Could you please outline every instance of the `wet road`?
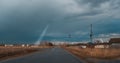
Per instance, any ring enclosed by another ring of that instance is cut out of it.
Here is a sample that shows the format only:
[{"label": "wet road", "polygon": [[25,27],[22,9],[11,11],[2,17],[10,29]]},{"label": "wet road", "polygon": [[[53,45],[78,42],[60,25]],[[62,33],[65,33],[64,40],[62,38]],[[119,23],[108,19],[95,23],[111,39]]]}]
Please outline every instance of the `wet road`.
[{"label": "wet road", "polygon": [[0,62],[1,63],[82,63],[79,59],[68,52],[61,48],[57,48],[59,47],[55,48],[47,49],[46,51],[42,52],[38,52],[25,56],[17,58],[7,60],[1,61]]}]

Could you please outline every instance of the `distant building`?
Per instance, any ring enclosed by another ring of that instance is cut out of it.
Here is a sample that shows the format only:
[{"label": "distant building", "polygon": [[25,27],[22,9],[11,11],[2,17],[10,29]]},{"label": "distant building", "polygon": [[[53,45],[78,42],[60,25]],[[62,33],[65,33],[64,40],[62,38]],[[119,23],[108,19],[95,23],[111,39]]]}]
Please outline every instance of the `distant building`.
[{"label": "distant building", "polygon": [[50,42],[46,42],[48,41],[40,43],[41,46],[52,46],[54,45]]},{"label": "distant building", "polygon": [[9,44],[5,44],[5,47],[12,47],[15,46],[11,44],[7,45]]},{"label": "distant building", "polygon": [[120,38],[111,38],[109,42],[110,43],[112,48],[120,48]]},{"label": "distant building", "polygon": [[79,46],[81,48],[94,48],[95,45],[93,43],[89,42],[90,43],[80,43],[72,45],[73,46]]},{"label": "distant building", "polygon": [[94,47],[95,48],[109,48],[110,46],[110,44],[108,43],[96,43]]},{"label": "distant building", "polygon": [[109,42],[110,43],[115,43],[118,44],[116,43],[120,44],[120,38],[111,38]]},{"label": "distant building", "polygon": [[93,43],[89,42],[89,43],[84,44],[80,43],[82,44],[76,44],[78,45],[82,48],[109,48],[110,47],[110,43],[105,42],[103,43]]},{"label": "distant building", "polygon": [[75,44],[75,46],[80,46],[82,48],[87,48],[87,44],[85,43],[77,43],[79,44]]}]

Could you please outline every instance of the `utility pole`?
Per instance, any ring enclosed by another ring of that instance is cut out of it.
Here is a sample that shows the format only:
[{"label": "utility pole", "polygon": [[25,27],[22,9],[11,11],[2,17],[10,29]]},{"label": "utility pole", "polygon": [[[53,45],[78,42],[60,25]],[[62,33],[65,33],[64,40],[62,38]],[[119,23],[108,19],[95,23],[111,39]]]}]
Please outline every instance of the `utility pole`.
[{"label": "utility pole", "polygon": [[92,23],[90,26],[90,40],[93,44],[93,34],[92,27]]},{"label": "utility pole", "polygon": [[70,35],[72,34],[68,34],[68,41],[71,41],[72,36]]}]

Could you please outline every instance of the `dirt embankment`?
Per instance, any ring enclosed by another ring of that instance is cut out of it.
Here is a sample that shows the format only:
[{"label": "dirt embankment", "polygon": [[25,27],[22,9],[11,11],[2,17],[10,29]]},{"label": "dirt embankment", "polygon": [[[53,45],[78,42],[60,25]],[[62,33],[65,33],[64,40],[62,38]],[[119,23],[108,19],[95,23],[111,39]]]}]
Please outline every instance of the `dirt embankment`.
[{"label": "dirt embankment", "polygon": [[82,59],[88,62],[89,63],[95,63],[93,62],[87,59],[90,59],[88,58],[102,59],[106,60],[107,59],[108,60],[113,59],[120,58],[120,49],[109,49],[111,48],[105,49],[96,49],[92,48],[94,49],[88,48],[84,49],[77,47],[64,47],[65,49],[77,56],[81,59]]}]

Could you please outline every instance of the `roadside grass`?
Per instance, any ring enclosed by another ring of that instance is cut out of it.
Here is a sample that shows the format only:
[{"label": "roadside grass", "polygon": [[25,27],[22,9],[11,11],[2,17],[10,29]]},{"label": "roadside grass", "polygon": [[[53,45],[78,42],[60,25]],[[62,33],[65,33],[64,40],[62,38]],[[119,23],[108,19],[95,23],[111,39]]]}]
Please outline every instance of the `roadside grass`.
[{"label": "roadside grass", "polygon": [[24,47],[26,48],[20,47],[0,47],[0,60],[8,59],[8,58],[20,56],[34,52],[38,51],[40,49],[36,48],[32,48]]},{"label": "roadside grass", "polygon": [[91,58],[104,59],[111,59],[120,58],[120,49],[111,48],[105,49],[99,49],[91,48],[87,48],[83,49],[78,47],[67,47],[64,49],[66,49],[76,55],[81,57],[82,58]]}]

